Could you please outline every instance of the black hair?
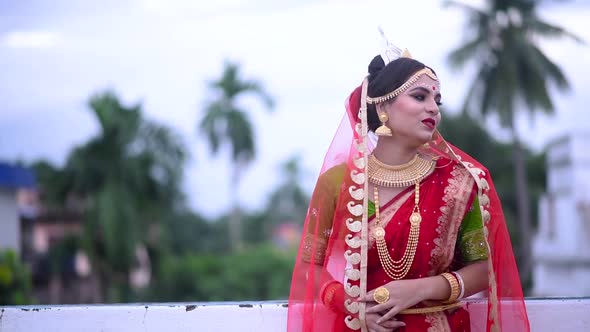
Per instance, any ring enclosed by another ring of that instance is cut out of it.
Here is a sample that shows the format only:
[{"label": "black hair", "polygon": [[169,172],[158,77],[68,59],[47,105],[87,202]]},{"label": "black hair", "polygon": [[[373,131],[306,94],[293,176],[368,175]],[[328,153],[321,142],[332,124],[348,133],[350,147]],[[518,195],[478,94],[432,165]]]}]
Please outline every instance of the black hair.
[{"label": "black hair", "polygon": [[[368,80],[367,96],[375,98],[385,95],[397,89],[410,78],[413,74],[422,69],[427,68],[427,66],[417,60],[402,57],[395,60],[386,65],[380,55],[376,55],[368,66],[369,75]],[[374,104],[368,104],[367,118],[369,130],[374,132],[381,124]]]}]

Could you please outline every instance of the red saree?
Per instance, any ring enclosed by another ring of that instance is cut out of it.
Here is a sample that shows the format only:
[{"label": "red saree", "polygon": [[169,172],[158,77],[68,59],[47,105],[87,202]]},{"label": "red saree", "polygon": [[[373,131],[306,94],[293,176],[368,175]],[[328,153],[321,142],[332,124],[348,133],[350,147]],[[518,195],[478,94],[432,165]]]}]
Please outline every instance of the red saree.
[{"label": "red saree", "polygon": [[[458,232],[462,221],[472,202],[474,194],[474,181],[470,174],[459,163],[446,159],[438,159],[437,167],[433,173],[421,182],[420,189],[420,210],[423,220],[420,229],[420,236],[414,261],[408,274],[404,279],[412,279],[438,275],[448,271],[453,261]],[[414,191],[410,187],[380,209],[382,217],[387,223],[386,228],[386,240],[394,259],[400,259],[405,249],[410,229],[409,219],[414,203]],[[453,312],[452,318],[461,316],[464,320],[452,320],[448,323],[456,325],[449,328],[445,325],[447,320],[444,316],[446,312],[437,313],[401,315],[397,318],[407,323],[407,331],[425,331],[432,326],[437,331],[469,331],[469,321],[463,313]],[[369,240],[367,277],[367,290],[371,290],[391,281],[383,269],[379,260],[374,240],[370,235]],[[372,216],[369,223],[369,230],[373,227]]]},{"label": "red saree", "polygon": [[[347,116],[343,120],[327,153],[310,205],[294,270],[289,301],[288,331],[366,331],[364,320],[365,304],[356,301],[371,290],[391,281],[382,269],[371,234],[372,216],[369,210],[370,203],[366,178],[367,157],[374,147],[367,135],[366,113],[364,89],[358,87],[347,102]],[[509,331],[528,331],[529,327],[518,274],[500,204],[487,170],[471,158],[447,143],[436,133],[428,145],[421,149],[419,153],[438,159],[435,171],[421,182],[419,207],[423,218],[417,252],[410,271],[406,277],[411,279],[436,275],[454,268],[455,246],[459,229],[465,215],[477,196],[485,235],[482,242],[488,251],[489,283],[487,292],[488,310],[485,316],[470,315],[465,308],[429,314],[398,315],[397,318],[406,322],[406,327],[396,331],[471,331]],[[386,222],[386,239],[394,259],[399,259],[405,248],[409,231],[408,219],[413,207],[413,190],[409,189],[401,193],[381,208],[381,219]],[[340,285],[338,291],[332,292],[334,284]]]}]

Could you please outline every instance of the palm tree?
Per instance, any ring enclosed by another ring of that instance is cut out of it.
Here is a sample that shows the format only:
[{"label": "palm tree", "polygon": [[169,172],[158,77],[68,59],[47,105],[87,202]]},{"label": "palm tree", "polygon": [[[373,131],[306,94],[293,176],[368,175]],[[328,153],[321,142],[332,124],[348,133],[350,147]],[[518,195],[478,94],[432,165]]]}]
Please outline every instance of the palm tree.
[{"label": "palm tree", "polygon": [[86,143],[74,149],[69,155],[63,169],[51,169],[50,165],[39,163],[36,168],[40,173],[43,187],[50,187],[48,201],[80,212],[83,216],[83,246],[92,261],[93,269],[97,272],[103,297],[112,301],[126,301],[130,299],[129,274],[135,265],[136,251],[139,247],[147,247],[152,253],[161,247],[158,235],[164,219],[177,206],[182,203],[183,198],[179,188],[185,156],[185,148],[179,138],[169,129],[144,119],[139,105],[127,107],[121,104],[115,94],[108,92],[92,96],[89,106],[99,125],[99,132]]},{"label": "palm tree", "polygon": [[205,107],[205,114],[199,125],[200,131],[205,135],[212,153],[216,155],[223,144],[228,144],[231,148],[231,155],[233,166],[230,185],[230,193],[233,206],[233,210],[230,219],[229,236],[234,249],[242,249],[242,242],[238,196],[238,189],[243,169],[251,163],[256,156],[255,139],[252,125],[248,115],[248,111],[241,108],[238,104],[239,97],[248,94],[253,94],[261,99],[268,110],[272,110],[274,102],[257,80],[243,79],[240,75],[238,64],[226,61],[223,73],[218,80],[210,82],[209,87],[213,93],[219,96]]},{"label": "palm tree", "polygon": [[514,163],[520,245],[519,260],[522,280],[529,280],[531,268],[531,219],[527,177],[521,141],[515,123],[516,115],[519,109],[525,108],[531,117],[539,111],[549,114],[555,110],[549,92],[549,85],[555,85],[561,92],[570,88],[567,79],[557,64],[550,60],[538,46],[538,40],[543,37],[548,38],[568,37],[577,41],[581,40],[562,28],[541,20],[536,12],[540,0],[489,0],[487,9],[479,9],[466,4],[452,1],[446,3],[464,9],[469,16],[469,29],[472,33],[464,44],[449,54],[451,66],[460,67],[473,60],[477,67],[477,72],[466,97],[463,111],[476,111],[484,116],[494,113],[498,116],[501,125],[511,132],[513,147],[512,155]]}]

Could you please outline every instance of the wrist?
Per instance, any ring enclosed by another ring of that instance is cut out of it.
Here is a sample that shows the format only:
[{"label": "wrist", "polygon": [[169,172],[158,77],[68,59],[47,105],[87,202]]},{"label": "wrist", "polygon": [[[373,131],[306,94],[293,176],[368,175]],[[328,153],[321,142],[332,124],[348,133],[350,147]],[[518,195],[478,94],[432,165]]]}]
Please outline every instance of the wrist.
[{"label": "wrist", "polygon": [[417,293],[419,298],[419,302],[436,299],[437,297],[437,291],[440,287],[439,283],[441,283],[437,275],[433,277],[429,277],[425,278],[417,279],[419,282],[418,287],[418,291]]},{"label": "wrist", "polygon": [[449,283],[446,278],[440,275],[433,276],[419,279],[415,279],[421,282],[418,285],[418,289],[417,293],[419,297],[420,301],[426,301],[430,300],[439,301],[449,299],[450,289]]}]

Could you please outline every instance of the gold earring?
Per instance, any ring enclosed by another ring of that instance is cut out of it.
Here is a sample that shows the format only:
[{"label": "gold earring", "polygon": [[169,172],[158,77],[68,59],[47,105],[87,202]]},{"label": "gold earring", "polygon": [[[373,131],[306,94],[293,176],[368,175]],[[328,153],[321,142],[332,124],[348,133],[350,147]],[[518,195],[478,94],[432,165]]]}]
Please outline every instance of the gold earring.
[{"label": "gold earring", "polygon": [[390,128],[385,125],[387,124],[385,124],[389,119],[387,113],[384,112],[379,114],[379,118],[382,124],[381,126],[376,129],[375,134],[378,136],[392,136],[392,132]]}]

